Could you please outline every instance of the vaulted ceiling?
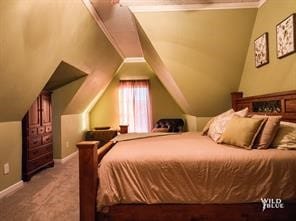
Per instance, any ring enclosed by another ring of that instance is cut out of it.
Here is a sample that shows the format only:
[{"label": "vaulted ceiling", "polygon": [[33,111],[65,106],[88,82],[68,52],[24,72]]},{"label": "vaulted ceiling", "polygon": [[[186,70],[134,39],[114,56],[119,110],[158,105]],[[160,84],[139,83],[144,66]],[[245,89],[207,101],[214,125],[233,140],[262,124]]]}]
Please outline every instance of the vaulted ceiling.
[{"label": "vaulted ceiling", "polygon": [[0,122],[11,121],[20,121],[23,117],[33,102],[56,70],[60,70],[58,67],[64,62],[87,74],[86,79],[73,98],[69,106],[70,113],[78,113],[84,110],[94,98],[112,79],[114,73],[122,62],[122,59],[109,41],[106,36],[96,23],[83,3],[79,0],[52,1],[52,0],[11,0],[7,1],[0,1],[0,25],[1,29],[0,42],[1,46],[0,55],[0,86],[1,90],[0,95]]},{"label": "vaulted ceiling", "polygon": [[[200,116],[206,116],[213,115],[224,110],[230,106],[229,93],[238,89],[239,83],[250,38],[257,11],[258,0],[236,0],[184,0],[158,1],[154,0],[138,1],[120,0],[119,3],[108,1],[90,0],[99,18],[114,40],[113,42],[125,58],[143,56],[161,81],[185,113]],[[177,11],[166,12],[166,8],[159,8],[152,12],[150,6],[177,5]],[[186,11],[180,11],[179,5],[187,6]],[[211,6],[215,8],[218,4],[221,10],[211,10]],[[148,6],[138,11],[137,7]],[[192,7],[196,10],[188,11]]]},{"label": "vaulted ceiling", "polygon": [[[223,3],[233,3],[252,2],[257,2],[260,0],[119,0],[119,3],[123,5],[131,6],[138,5],[177,5],[196,4],[204,4]],[[109,0],[105,0],[105,2],[112,2]]]},{"label": "vaulted ceiling", "polygon": [[[125,58],[138,57],[144,57],[163,84],[183,110],[188,113],[202,116],[227,105],[229,91],[237,88],[241,72],[242,63],[256,13],[256,7],[248,9],[231,9],[214,12],[210,10],[179,12],[139,12],[133,13],[124,5],[147,4],[192,4],[192,1],[121,1],[121,4],[110,5],[110,1],[88,0],[68,0],[62,1],[42,0],[12,0],[8,1],[0,1],[0,26],[3,30],[0,36],[1,47],[0,58],[0,85],[1,89],[0,100],[0,121],[16,121],[21,120],[31,104],[54,73],[62,68],[61,64],[66,64],[88,75],[71,100],[65,111],[66,114],[80,113],[84,111],[94,99],[98,97],[115,75],[116,71]],[[216,99],[208,101],[209,109],[203,108],[205,100],[217,95]],[[200,0],[193,3],[205,3],[207,7],[217,0],[205,1]],[[206,39],[212,40],[214,44],[207,44],[204,48]],[[213,80],[212,89],[204,86]],[[237,75],[230,82],[224,78],[234,77],[234,71]]]}]

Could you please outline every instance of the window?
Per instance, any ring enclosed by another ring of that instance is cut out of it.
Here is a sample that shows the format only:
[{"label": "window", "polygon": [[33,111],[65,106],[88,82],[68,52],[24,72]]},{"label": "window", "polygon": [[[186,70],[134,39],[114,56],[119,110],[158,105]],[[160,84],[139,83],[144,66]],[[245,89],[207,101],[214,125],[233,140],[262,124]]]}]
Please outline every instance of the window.
[{"label": "window", "polygon": [[150,131],[151,127],[151,118],[150,116],[151,112],[150,108],[149,85],[149,80],[126,80],[120,81],[119,94],[119,101],[120,125],[128,125],[128,132],[146,132]]}]

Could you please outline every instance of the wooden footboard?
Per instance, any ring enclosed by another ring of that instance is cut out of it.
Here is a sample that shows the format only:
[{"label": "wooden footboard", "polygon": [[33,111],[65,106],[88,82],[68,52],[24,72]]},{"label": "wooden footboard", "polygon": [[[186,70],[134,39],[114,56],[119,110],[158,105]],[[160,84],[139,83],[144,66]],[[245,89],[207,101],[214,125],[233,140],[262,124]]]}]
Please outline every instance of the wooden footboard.
[{"label": "wooden footboard", "polygon": [[239,221],[252,220],[260,221],[264,220],[273,221],[287,221],[296,219],[296,207],[295,200],[290,202],[285,202],[285,209],[268,209],[263,212],[261,203],[224,204],[158,204],[152,205],[130,204],[122,204],[110,206],[107,213],[100,213],[96,211],[96,199],[99,180],[97,175],[98,165],[106,153],[112,148],[114,144],[110,142],[98,149],[98,142],[90,141],[77,144],[79,151],[79,185],[80,207],[80,221],[145,221],[149,220],[160,221],[167,221],[171,220],[180,221],[217,221],[215,220],[225,221],[234,220]]},{"label": "wooden footboard", "polygon": [[[109,142],[98,149],[98,142],[93,141],[77,143],[79,151],[79,176],[80,218],[81,221],[139,221],[167,221],[171,220],[180,221],[202,221],[230,220],[243,221],[247,220],[282,221],[296,220],[296,199],[290,202],[285,202],[285,208],[279,209],[267,209],[262,212],[262,203],[220,204],[201,204],[185,205],[179,204],[173,205],[169,204],[153,205],[145,205],[135,204],[127,205],[121,204],[109,207],[107,213],[96,213],[96,199],[99,181],[97,173],[98,165],[104,156],[114,145],[115,143]],[[239,110],[243,108],[248,107],[250,111],[257,114],[278,115],[282,115],[285,121],[296,122],[296,91],[290,91],[244,98],[241,92],[232,93],[232,105],[235,110]]]},{"label": "wooden footboard", "polygon": [[98,149],[99,141],[85,141],[77,144],[79,151],[79,187],[80,209],[80,221],[96,221],[96,200],[98,184],[98,177],[97,173],[98,169],[98,164],[107,152],[111,149],[114,144],[111,142],[109,142],[103,146]]}]

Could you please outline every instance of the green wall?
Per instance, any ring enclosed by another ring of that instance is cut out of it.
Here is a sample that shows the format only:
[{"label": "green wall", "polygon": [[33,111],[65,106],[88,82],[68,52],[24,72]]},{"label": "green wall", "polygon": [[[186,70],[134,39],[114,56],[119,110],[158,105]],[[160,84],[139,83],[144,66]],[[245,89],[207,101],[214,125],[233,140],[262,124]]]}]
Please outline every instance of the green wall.
[{"label": "green wall", "polygon": [[[29,108],[58,66],[63,61],[90,75],[98,75],[91,81],[99,83],[99,79],[105,80],[108,76],[110,81],[114,72],[120,64],[122,59],[94,20],[81,0],[64,0],[60,1],[44,0],[10,0],[8,1],[0,1],[0,23],[1,31],[0,40],[1,44],[0,59],[0,86],[1,90],[0,103],[6,105],[0,105],[0,122],[21,120]],[[95,84],[93,88],[89,87],[90,91],[99,92],[100,87],[95,91]],[[82,102],[92,98],[88,96],[80,102]],[[82,98],[86,93],[80,95]],[[92,94],[88,91],[88,95]]]},{"label": "green wall", "polygon": [[[294,90],[296,89],[296,53],[290,55],[281,59],[278,59],[276,53],[276,25],[291,14],[296,12],[296,0],[285,0],[281,1],[277,0],[267,0],[266,2],[258,11],[250,43],[240,84],[239,90],[243,92],[247,96],[257,95],[281,91]],[[269,54],[270,63],[259,68],[255,68],[254,57],[254,40],[265,32],[269,33]]]},{"label": "green wall", "polygon": [[61,118],[61,140],[60,144],[61,150],[61,159],[62,159],[77,151],[77,149],[76,144],[82,141],[84,136],[84,132],[89,129],[88,128],[88,118],[86,118],[87,115],[83,113],[83,114],[62,115]]},{"label": "green wall", "polygon": [[[19,121],[17,122],[3,122],[5,123],[0,122],[0,191],[21,180],[21,173],[22,151],[22,139],[21,135],[22,133],[22,129],[21,122]],[[9,163],[10,168],[10,172],[7,176],[3,174],[3,166],[5,163]]]},{"label": "green wall", "polygon": [[[68,139],[64,142],[62,142],[62,136],[65,132],[62,130],[63,124],[67,123],[65,119],[62,123],[62,117],[64,116],[64,112],[66,109],[71,100],[77,92],[77,91],[83,83],[87,77],[82,77],[84,78],[79,79],[68,84],[53,91],[52,96],[53,119],[53,150],[54,158],[56,159],[60,159],[66,156],[63,153],[66,149],[71,148],[65,143],[68,142],[72,142],[72,140],[76,141],[78,139]],[[72,124],[75,125],[77,121],[78,120],[74,120],[74,122],[71,122],[71,119],[67,118],[69,120],[68,124]],[[71,138],[71,137],[76,136],[69,132],[68,136]],[[71,147],[72,152],[76,151],[76,147],[75,149]],[[76,128],[80,130],[80,127]],[[71,154],[71,151],[67,151],[70,152]]]},{"label": "green wall", "polygon": [[[253,27],[256,16],[257,9],[227,9],[223,10],[212,10],[169,12],[138,12],[135,14],[137,21],[148,37],[160,58],[175,81],[177,86],[183,94],[190,107],[185,109],[189,109],[191,115],[202,117],[212,116],[225,110],[230,107],[230,93],[238,89]],[[145,56],[150,53],[142,48]],[[145,39],[140,35],[141,43],[145,42]],[[166,69],[158,69],[162,72]]]},{"label": "green wall", "polygon": [[[0,43],[1,47],[0,54],[0,104],[0,120],[1,124],[0,129],[0,191],[5,188],[21,180],[21,131],[20,122],[29,108],[58,66],[63,61],[88,74],[87,85],[76,93],[75,101],[71,106],[69,113],[82,113],[81,109],[86,108],[89,101],[102,89],[105,84],[111,80],[114,73],[121,63],[122,59],[94,20],[81,0],[63,0],[59,1],[45,0],[0,0]],[[3,165],[7,160],[11,165],[10,175],[2,176]],[[56,155],[64,157],[63,151]],[[76,123],[79,117],[73,116]],[[65,155],[73,150],[65,151]]]},{"label": "green wall", "polygon": [[120,79],[141,79],[145,78],[150,80],[150,87],[152,108],[152,112],[153,124],[160,118],[166,118],[183,117],[183,112],[171,96],[163,86],[157,77],[146,63],[125,63],[120,69],[108,87],[105,92],[90,112],[90,127],[92,128],[96,126],[111,126],[114,128],[118,128],[119,122],[118,90],[118,88]]}]

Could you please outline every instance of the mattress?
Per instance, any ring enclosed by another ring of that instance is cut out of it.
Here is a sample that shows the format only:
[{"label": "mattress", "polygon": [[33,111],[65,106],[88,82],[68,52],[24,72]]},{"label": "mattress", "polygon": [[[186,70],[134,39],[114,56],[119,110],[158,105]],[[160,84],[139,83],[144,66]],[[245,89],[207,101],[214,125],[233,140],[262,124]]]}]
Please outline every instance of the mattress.
[{"label": "mattress", "polygon": [[98,168],[98,173],[100,181],[97,197],[97,207],[98,211],[105,207],[117,204],[190,204],[201,203],[205,204],[220,203],[238,203],[259,202],[261,198],[279,198],[285,200],[296,199],[296,151],[271,149],[263,150],[248,150],[214,143],[211,139],[198,133],[182,133],[168,136],[160,136],[119,142],[106,154]]}]

